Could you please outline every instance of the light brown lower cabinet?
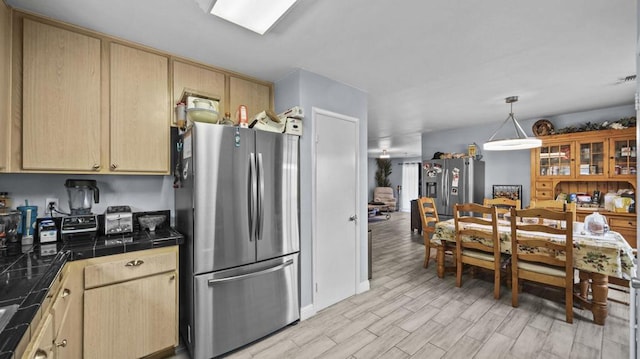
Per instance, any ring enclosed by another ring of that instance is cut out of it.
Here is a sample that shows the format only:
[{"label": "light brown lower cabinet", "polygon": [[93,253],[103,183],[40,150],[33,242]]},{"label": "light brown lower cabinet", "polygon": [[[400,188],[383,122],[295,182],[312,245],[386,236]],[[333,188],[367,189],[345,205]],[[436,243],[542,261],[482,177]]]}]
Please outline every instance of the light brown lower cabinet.
[{"label": "light brown lower cabinet", "polygon": [[174,346],[177,333],[177,326],[174,320],[169,320],[176,317],[176,272],[170,272],[85,291],[85,302],[84,309],[85,321],[84,326],[85,342],[84,358],[138,358]]},{"label": "light brown lower cabinet", "polygon": [[[36,327],[31,333],[31,340],[22,358],[36,359],[45,358],[82,358],[82,272],[74,269],[76,263],[68,263],[54,283],[45,300],[41,313],[43,320],[37,322],[37,317],[32,324]],[[56,284],[60,280],[60,285]]]},{"label": "light brown lower cabinet", "polygon": [[55,358],[54,348],[53,344],[54,340],[53,316],[51,314],[47,314],[45,318],[35,332],[33,337],[22,358],[45,359]]},{"label": "light brown lower cabinet", "polygon": [[177,301],[178,287],[177,262],[177,246],[174,246],[85,260],[84,273],[84,358],[137,358],[146,356],[162,350],[174,347],[178,345]]},{"label": "light brown lower cabinet", "polygon": [[41,310],[31,324],[33,329],[26,334],[28,343],[23,355],[16,353],[16,359],[55,358],[73,359],[90,358],[138,358],[176,347],[178,343],[178,246],[160,248],[76,261],[67,263],[59,276],[53,283]]},{"label": "light brown lower cabinet", "polygon": [[56,358],[82,358],[82,341],[83,337],[82,328],[83,323],[82,319],[83,293],[81,263],[75,262],[67,263],[65,270],[66,276],[52,308],[52,312],[54,323],[55,337],[54,343]]}]

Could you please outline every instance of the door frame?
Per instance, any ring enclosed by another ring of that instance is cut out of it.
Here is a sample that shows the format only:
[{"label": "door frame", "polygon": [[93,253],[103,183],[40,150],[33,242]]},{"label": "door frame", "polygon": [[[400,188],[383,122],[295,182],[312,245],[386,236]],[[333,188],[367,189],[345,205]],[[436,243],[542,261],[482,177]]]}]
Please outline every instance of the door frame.
[{"label": "door frame", "polygon": [[[312,199],[311,214],[312,218],[311,225],[312,259],[312,297],[313,313],[317,312],[316,303],[316,295],[317,261],[316,252],[317,254],[317,215],[318,211],[317,206],[317,144],[318,140],[317,135],[317,115],[324,115],[355,123],[355,134],[354,142],[356,150],[355,157],[356,161],[355,165],[356,169],[355,180],[355,211],[354,216],[360,214],[360,183],[359,179],[360,167],[360,159],[359,152],[360,142],[359,138],[360,128],[360,120],[357,118],[333,112],[316,107],[312,107],[311,146],[311,170],[312,174],[311,179],[311,201]],[[361,252],[360,239],[360,225],[358,221],[363,220],[359,217],[355,224],[355,274],[354,293],[361,293],[360,286],[360,256]]]}]

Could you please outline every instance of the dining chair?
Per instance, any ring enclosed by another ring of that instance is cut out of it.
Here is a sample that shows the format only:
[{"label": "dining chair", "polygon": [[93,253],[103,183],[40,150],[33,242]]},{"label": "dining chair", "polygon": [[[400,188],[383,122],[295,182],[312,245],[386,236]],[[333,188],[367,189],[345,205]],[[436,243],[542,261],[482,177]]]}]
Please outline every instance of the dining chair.
[{"label": "dining chair", "polygon": [[[509,213],[510,208],[514,207],[517,209],[521,209],[521,200],[515,200],[507,198],[484,198],[483,205],[486,206],[494,206],[497,208],[498,218],[503,219],[505,214]],[[485,215],[482,217],[488,218],[490,215]]]},{"label": "dining chair", "polygon": [[531,200],[530,203],[529,208],[539,208],[552,209],[571,212],[572,214],[572,221],[574,222],[576,221],[577,205],[575,202],[569,203],[564,202],[566,201],[552,200]]},{"label": "dining chair", "polygon": [[424,241],[425,253],[425,257],[423,267],[427,269],[430,259],[430,250],[432,246],[430,240],[435,230],[435,225],[439,220],[435,202],[433,198],[429,197],[420,197],[417,202],[422,224],[422,232]]},{"label": "dining chair", "polygon": [[[456,286],[461,288],[462,282],[462,271],[464,264],[470,265],[487,269],[494,271],[494,298],[499,299],[500,295],[500,276],[501,256],[497,222],[498,222],[497,208],[494,206],[485,206],[473,203],[467,203],[463,204],[456,204],[454,211],[454,219],[456,242]],[[473,225],[480,225],[489,226],[489,230],[482,230]],[[463,237],[472,238],[472,240],[467,240],[463,241]],[[491,218],[482,218],[488,214]]]},{"label": "dining chair", "polygon": [[[573,292],[574,278],[573,255],[573,228],[572,213],[568,211],[561,212],[542,208],[538,208],[519,210],[512,208],[510,217],[511,225],[511,238],[512,298],[512,307],[518,307],[519,281],[524,280],[531,281],[553,286],[564,288],[565,292],[565,302],[566,322],[573,323]],[[531,217],[555,221],[566,221],[566,226],[549,226],[535,222],[531,223],[518,222],[517,218],[533,218]],[[526,235],[523,231],[538,232],[534,234]]]}]

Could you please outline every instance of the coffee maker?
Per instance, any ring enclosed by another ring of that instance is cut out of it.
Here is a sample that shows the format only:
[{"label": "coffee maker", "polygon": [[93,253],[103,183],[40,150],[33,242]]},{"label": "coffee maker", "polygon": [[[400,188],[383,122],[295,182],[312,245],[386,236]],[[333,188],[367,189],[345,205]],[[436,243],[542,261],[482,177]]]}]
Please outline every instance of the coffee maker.
[{"label": "coffee maker", "polygon": [[95,180],[67,179],[65,183],[69,199],[70,216],[62,218],[61,227],[61,236],[64,241],[80,236],[84,238],[86,234],[95,234],[98,228],[96,215],[92,214],[91,209],[94,202],[99,204],[99,190]]}]

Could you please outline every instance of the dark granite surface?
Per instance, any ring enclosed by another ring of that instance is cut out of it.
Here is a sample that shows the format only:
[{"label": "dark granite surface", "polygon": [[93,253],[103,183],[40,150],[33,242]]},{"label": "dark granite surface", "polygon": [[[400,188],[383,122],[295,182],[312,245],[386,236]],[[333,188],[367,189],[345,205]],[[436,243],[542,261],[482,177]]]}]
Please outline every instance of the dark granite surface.
[{"label": "dark granite surface", "polygon": [[8,243],[6,249],[0,249],[0,308],[8,305],[19,304],[18,309],[4,329],[0,334],[0,359],[7,354],[11,355],[33,319],[54,280],[60,271],[68,261],[79,260],[122,253],[182,244],[184,240],[182,234],[167,226],[157,228],[155,232],[151,232],[137,228],[136,232],[125,235],[106,236],[102,235],[87,235],[51,243],[27,245],[23,245],[19,242]]}]

